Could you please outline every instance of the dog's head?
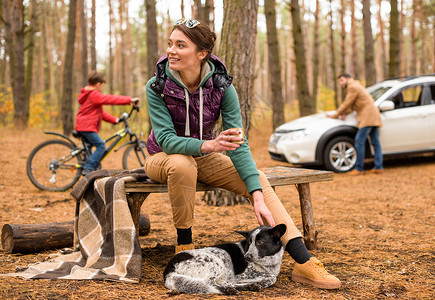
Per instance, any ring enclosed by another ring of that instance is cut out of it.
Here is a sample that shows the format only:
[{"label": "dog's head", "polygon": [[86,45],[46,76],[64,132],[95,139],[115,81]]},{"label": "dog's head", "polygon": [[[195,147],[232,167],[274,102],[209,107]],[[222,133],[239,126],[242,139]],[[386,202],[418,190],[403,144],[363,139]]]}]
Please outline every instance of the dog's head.
[{"label": "dog's head", "polygon": [[279,224],[274,227],[266,226],[261,226],[250,231],[235,231],[243,236],[247,239],[241,242],[243,248],[245,252],[245,258],[248,262],[252,262],[267,257],[275,255],[281,251],[282,256],[282,252],[283,244],[281,238],[286,231],[286,224]]}]

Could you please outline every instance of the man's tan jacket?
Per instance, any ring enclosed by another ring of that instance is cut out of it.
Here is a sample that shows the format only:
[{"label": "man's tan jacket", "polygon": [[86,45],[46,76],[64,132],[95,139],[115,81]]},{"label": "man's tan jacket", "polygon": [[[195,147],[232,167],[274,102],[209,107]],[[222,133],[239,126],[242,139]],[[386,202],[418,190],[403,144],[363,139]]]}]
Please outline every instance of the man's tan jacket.
[{"label": "man's tan jacket", "polygon": [[346,96],[343,102],[336,111],[337,116],[343,114],[347,114],[356,111],[357,115],[358,124],[358,128],[361,128],[369,126],[373,126],[382,127],[382,122],[379,110],[375,105],[372,97],[366,90],[363,85],[361,85],[359,81],[349,78],[348,81],[347,86],[345,90]]}]

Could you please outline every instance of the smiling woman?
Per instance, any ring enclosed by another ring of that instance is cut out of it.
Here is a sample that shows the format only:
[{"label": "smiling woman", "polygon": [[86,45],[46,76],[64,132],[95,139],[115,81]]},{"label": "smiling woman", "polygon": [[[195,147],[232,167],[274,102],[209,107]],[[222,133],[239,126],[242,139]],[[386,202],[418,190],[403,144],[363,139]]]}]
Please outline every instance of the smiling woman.
[{"label": "smiling woman", "polygon": [[[222,61],[212,53],[217,35],[202,20],[177,20],[168,39],[166,54],[157,62],[155,76],[148,81],[146,90],[148,110],[153,128],[149,136],[147,148],[150,155],[146,159],[144,167],[147,175],[154,181],[167,184],[172,208],[173,221],[177,232],[177,241],[176,252],[194,248],[191,229],[194,224],[194,210],[197,181],[225,189],[250,199],[258,224],[265,225],[286,224],[287,230],[282,239],[286,250],[296,262],[292,277],[294,281],[306,283],[325,289],[335,289],[341,286],[340,280],[326,272],[321,263],[310,255],[301,238],[301,234],[272,188],[264,173],[258,170],[254,161],[246,138],[240,135],[243,130],[240,106],[232,79]],[[221,115],[223,130],[215,137],[214,128]],[[222,154],[223,150],[227,152],[229,156]]]}]

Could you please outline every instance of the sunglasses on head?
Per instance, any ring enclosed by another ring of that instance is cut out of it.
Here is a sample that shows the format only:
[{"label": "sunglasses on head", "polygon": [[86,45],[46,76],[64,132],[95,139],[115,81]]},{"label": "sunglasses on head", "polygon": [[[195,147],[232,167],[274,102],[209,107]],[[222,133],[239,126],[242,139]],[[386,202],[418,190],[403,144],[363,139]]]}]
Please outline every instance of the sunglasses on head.
[{"label": "sunglasses on head", "polygon": [[191,18],[187,19],[182,18],[175,21],[174,26],[180,25],[184,23],[187,28],[193,28],[200,24],[200,22],[198,20],[192,19]]}]

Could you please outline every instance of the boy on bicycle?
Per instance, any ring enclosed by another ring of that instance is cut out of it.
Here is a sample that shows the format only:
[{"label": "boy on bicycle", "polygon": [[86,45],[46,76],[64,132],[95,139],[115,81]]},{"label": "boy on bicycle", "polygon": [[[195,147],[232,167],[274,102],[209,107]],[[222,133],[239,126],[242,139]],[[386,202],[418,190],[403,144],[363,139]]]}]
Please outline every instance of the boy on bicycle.
[{"label": "boy on bicycle", "polygon": [[88,85],[81,89],[78,99],[80,106],[76,116],[76,123],[75,130],[85,137],[89,143],[96,147],[96,149],[83,167],[82,175],[84,176],[96,170],[103,155],[106,148],[105,143],[98,134],[102,120],[114,124],[118,123],[119,119],[103,110],[103,105],[128,105],[132,103],[135,107],[139,105],[139,98],[133,98],[128,96],[103,94],[102,91],[106,81],[103,74],[96,71],[91,71],[88,76]]}]

